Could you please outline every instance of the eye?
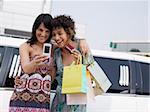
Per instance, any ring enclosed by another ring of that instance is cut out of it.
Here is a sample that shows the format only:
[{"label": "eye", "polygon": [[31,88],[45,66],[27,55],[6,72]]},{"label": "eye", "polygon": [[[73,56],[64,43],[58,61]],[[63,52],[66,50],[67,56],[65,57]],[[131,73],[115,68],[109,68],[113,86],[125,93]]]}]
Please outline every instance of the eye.
[{"label": "eye", "polygon": [[58,35],[63,35],[63,33],[61,32],[59,32]]},{"label": "eye", "polygon": [[44,29],[38,28],[38,31],[42,32],[43,30]]},{"label": "eye", "polygon": [[50,33],[50,31],[48,30],[44,31],[47,33]]}]

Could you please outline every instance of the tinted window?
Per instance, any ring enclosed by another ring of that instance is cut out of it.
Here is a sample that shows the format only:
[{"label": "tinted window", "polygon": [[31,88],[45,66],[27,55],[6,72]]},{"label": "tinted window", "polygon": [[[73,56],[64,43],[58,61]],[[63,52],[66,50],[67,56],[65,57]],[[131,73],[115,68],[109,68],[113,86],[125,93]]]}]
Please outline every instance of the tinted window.
[{"label": "tinted window", "polygon": [[2,46],[0,46],[0,68],[1,70],[1,66],[4,54],[4,47]]},{"label": "tinted window", "polygon": [[[119,93],[121,92],[128,93],[130,92],[130,78],[131,74],[130,69],[131,68],[129,60],[123,60],[108,58],[98,57],[94,57],[95,59],[104,71],[105,73],[112,83],[112,85],[108,91],[108,92],[115,93]],[[120,69],[126,67],[128,68],[128,73],[129,79],[128,83],[129,83],[127,86],[124,82],[122,83],[118,82],[120,81],[120,76],[122,70],[124,69]]]},{"label": "tinted window", "polygon": [[14,55],[17,55],[18,57],[18,48],[9,47],[3,46],[1,46],[0,49],[0,70],[1,68],[0,73],[0,86],[3,87],[14,87],[14,77],[10,76],[9,78],[9,75],[10,69],[12,64]]},{"label": "tinted window", "polygon": [[137,82],[136,93],[139,94],[145,95],[150,94],[150,64],[146,63],[138,62],[136,62],[136,65],[138,69],[139,74],[138,72],[139,75],[137,75]]},{"label": "tinted window", "polygon": [[[19,54],[19,49],[17,48],[11,48],[12,50],[11,51],[11,55],[9,59],[10,59],[8,65],[7,72],[6,73],[7,77],[5,83],[5,85],[3,86],[8,87],[14,87],[14,79],[17,75],[18,74],[19,66],[18,64],[20,63]],[[17,60],[19,62],[17,65]],[[16,61],[15,59],[16,56]]]}]

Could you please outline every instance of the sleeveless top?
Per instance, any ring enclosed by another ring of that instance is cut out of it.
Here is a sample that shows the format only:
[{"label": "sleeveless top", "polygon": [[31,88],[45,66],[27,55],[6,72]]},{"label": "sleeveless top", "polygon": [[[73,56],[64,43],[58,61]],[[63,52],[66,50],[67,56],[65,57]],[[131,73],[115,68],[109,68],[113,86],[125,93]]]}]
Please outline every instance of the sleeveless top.
[{"label": "sleeveless top", "polygon": [[[27,74],[23,72],[22,73],[20,78],[21,82],[20,84],[16,86],[15,84],[15,90],[11,98],[11,100],[16,100],[18,99],[24,101],[29,101],[33,100],[31,101],[42,102],[40,103],[44,102],[48,102],[49,104],[50,100],[50,96],[51,82],[51,77],[50,72],[52,64],[53,63],[48,64],[46,66],[42,66],[38,67],[34,73]],[[35,57],[31,57],[30,60],[33,60],[34,58]]]},{"label": "sleeveless top", "polygon": [[[34,73],[26,74],[23,71],[20,78],[20,84],[16,85],[15,89],[10,99],[9,110],[9,112],[50,112],[50,99],[51,81],[51,77],[50,72],[52,64],[53,63],[51,63],[46,65],[38,67]],[[30,60],[32,60],[36,57],[30,57]],[[50,61],[52,62],[52,60]]]}]

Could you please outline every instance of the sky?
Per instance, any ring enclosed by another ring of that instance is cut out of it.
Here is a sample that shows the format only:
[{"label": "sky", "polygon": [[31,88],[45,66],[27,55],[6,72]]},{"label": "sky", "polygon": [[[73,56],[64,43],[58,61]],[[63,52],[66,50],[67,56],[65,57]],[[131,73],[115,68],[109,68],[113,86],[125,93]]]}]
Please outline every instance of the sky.
[{"label": "sky", "polygon": [[75,21],[75,22],[84,26],[86,27],[82,30],[85,30],[85,36],[89,44],[92,49],[106,50],[110,50],[109,46],[110,42],[116,42],[114,41],[125,42],[146,42],[150,41],[148,34],[148,18],[149,16],[148,11],[149,9],[147,0],[125,0],[127,1],[121,0],[105,0],[107,1],[101,0],[93,0],[95,1],[87,0],[79,0],[75,1],[63,0],[53,0],[52,3],[51,14],[55,16],[61,14],[71,15],[71,16]]}]

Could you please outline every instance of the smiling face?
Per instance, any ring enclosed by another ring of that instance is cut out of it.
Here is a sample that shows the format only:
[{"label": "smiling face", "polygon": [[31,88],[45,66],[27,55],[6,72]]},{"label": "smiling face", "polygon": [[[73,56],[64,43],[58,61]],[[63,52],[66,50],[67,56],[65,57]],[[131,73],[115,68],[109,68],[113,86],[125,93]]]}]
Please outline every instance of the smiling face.
[{"label": "smiling face", "polygon": [[37,41],[40,43],[45,43],[48,38],[49,38],[50,34],[50,30],[45,27],[43,23],[41,23],[39,27],[36,29],[36,33]]},{"label": "smiling face", "polygon": [[63,28],[55,28],[57,29],[53,29],[52,34],[52,40],[54,40],[58,47],[61,48],[65,47],[68,43],[70,39],[68,34],[67,34]]}]

